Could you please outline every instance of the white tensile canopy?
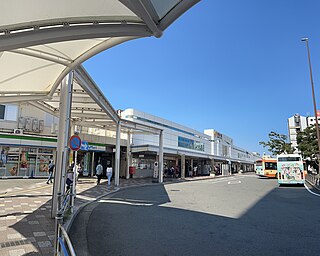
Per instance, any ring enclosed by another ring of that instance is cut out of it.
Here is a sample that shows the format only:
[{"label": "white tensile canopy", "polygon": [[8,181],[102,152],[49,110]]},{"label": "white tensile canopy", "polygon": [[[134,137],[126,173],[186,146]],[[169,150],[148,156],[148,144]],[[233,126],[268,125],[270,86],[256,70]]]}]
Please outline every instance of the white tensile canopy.
[{"label": "white tensile canopy", "polygon": [[[89,124],[107,129],[114,128],[117,132],[115,182],[119,184],[119,173],[120,139],[119,134],[122,127],[156,133],[160,135],[159,156],[159,170],[162,171],[163,153],[162,131],[120,119],[116,112],[98,87],[92,80],[81,65],[84,61],[97,54],[114,46],[133,39],[152,36],[160,37],[165,29],[173,23],[176,19],[200,0],[54,0],[11,0],[1,2],[0,31],[0,103],[29,102],[35,106],[54,115],[59,114],[60,121],[63,120],[66,124],[59,133],[57,151],[57,166],[66,167],[67,156],[62,154],[67,145],[67,129],[67,118],[82,125]],[[56,172],[52,217],[57,212],[57,194],[64,191],[64,181],[59,177],[65,175],[65,171]],[[67,93],[65,79],[68,74],[73,78],[72,104],[68,106],[61,96]],[[70,110],[70,116],[62,116]],[[159,181],[163,178],[160,172]]]},{"label": "white tensile canopy", "polygon": [[161,37],[162,31],[166,28],[176,19],[199,0],[139,0],[135,1],[129,0],[57,0],[53,1],[45,0],[11,0],[1,2],[0,29],[0,96],[6,96],[5,98],[1,97],[0,102],[16,102],[22,100],[31,100],[52,97],[64,77],[87,59],[100,52],[119,44],[132,39],[151,36]]}]

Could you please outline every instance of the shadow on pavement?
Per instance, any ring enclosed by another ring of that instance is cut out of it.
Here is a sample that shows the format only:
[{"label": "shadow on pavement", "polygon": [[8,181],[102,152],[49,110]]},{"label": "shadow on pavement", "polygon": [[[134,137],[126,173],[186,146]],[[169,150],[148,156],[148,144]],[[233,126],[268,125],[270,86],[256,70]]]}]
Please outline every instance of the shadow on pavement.
[{"label": "shadow on pavement", "polygon": [[[174,206],[170,205],[170,198],[164,185],[157,185],[125,190],[115,193],[85,207],[77,217],[69,232],[78,256],[87,255],[177,255],[265,255],[317,255],[319,247],[318,239],[320,235],[320,229],[313,228],[320,225],[318,216],[320,211],[319,199],[309,194],[303,189],[298,187],[276,188],[272,190],[238,217],[228,217],[221,214],[220,215],[185,209],[178,203]],[[237,201],[237,195],[234,195],[235,201],[230,209],[236,209],[242,206]],[[198,198],[194,194],[195,199],[185,201],[185,205],[191,204]],[[172,189],[173,192],[180,193],[180,189]]]}]

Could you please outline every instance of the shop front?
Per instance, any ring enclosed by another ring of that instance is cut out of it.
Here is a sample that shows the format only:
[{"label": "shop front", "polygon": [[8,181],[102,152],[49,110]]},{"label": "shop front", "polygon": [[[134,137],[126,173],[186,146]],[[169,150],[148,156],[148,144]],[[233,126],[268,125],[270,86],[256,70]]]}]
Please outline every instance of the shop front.
[{"label": "shop front", "polygon": [[46,147],[34,147],[20,146],[4,145],[0,145],[0,178],[23,177],[27,178],[32,177],[43,177],[48,175],[48,165],[50,160],[54,159],[54,155],[55,149]]}]

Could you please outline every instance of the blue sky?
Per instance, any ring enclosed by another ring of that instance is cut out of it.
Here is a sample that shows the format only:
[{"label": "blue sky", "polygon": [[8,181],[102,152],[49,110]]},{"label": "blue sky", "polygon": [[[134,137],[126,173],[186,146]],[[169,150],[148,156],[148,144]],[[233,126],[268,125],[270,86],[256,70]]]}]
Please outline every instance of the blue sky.
[{"label": "blue sky", "polygon": [[320,0],[270,0],[266,1],[246,0],[203,0],[182,16],[164,32],[162,38],[144,38],[122,44],[91,58],[84,65],[90,74],[116,109],[134,108],[184,125],[201,131],[210,127],[233,138],[236,145],[248,150],[262,153],[268,151],[259,145],[259,141],[267,140],[267,135],[271,130],[287,135],[287,118],[297,113],[302,115],[313,114],[313,109],[307,55],[305,44],[300,41],[301,37],[309,37],[309,42],[317,100],[320,105],[320,37],[319,20]]}]

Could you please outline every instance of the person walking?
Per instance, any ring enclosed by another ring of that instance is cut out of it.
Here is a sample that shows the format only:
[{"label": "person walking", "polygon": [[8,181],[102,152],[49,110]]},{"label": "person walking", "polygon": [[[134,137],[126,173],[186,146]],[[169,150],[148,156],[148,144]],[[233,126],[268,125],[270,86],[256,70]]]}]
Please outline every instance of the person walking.
[{"label": "person walking", "polygon": [[48,166],[48,171],[49,175],[46,183],[49,184],[49,182],[52,183],[54,168],[55,167],[54,162],[53,160],[50,160],[50,162]]},{"label": "person walking", "polygon": [[108,167],[107,170],[108,185],[109,187],[111,183],[112,173],[112,167]]},{"label": "person walking", "polygon": [[96,167],[97,184],[97,185],[100,184],[101,178],[102,178],[103,168],[100,162],[99,162],[97,166]]}]

